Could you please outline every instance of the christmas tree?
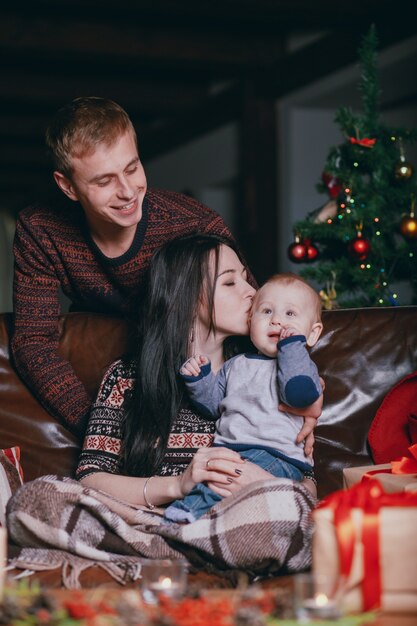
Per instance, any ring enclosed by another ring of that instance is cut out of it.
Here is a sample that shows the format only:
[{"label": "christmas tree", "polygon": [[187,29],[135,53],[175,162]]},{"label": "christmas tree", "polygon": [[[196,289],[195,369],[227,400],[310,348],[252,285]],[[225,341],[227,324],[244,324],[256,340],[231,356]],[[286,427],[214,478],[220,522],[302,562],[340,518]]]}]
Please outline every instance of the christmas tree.
[{"label": "christmas tree", "polygon": [[[293,226],[295,240],[288,248],[289,257],[293,262],[309,264],[299,274],[315,282],[319,287],[324,307],[329,309],[334,307],[381,306],[417,303],[417,221],[414,211],[417,198],[417,186],[413,166],[406,159],[407,146],[417,140],[417,129],[389,128],[381,122],[379,107],[380,92],[377,77],[377,35],[373,25],[359,48],[361,67],[360,87],[362,98],[362,112],[356,115],[351,109],[343,107],[337,111],[336,120],[345,139],[341,144],[330,149],[321,179],[317,186],[318,191],[328,195],[327,203]],[[408,294],[406,301],[400,301],[396,292],[397,286],[405,283]]]}]

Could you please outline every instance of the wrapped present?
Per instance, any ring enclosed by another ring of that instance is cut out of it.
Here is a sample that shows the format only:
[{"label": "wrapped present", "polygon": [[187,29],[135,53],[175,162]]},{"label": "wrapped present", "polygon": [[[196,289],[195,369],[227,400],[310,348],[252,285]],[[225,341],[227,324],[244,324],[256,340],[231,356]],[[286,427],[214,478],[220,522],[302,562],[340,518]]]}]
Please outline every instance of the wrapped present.
[{"label": "wrapped present", "polygon": [[345,488],[349,488],[361,481],[371,478],[378,479],[386,492],[391,493],[403,491],[417,491],[417,443],[408,448],[408,455],[400,458],[387,464],[347,468],[343,469],[343,483]]},{"label": "wrapped present", "polygon": [[355,485],[365,478],[371,478],[376,479],[380,482],[387,493],[391,493],[405,491],[417,491],[417,474],[393,474],[391,464],[382,464],[378,465],[364,466],[347,468],[343,469],[343,486],[347,489]]},{"label": "wrapped present", "polygon": [[329,595],[340,594],[342,609],[348,612],[360,612],[380,608],[389,612],[417,612],[417,534],[415,530],[417,522],[417,492],[386,493],[379,482],[371,478],[348,489],[335,492],[323,500],[314,511],[315,530],[313,538],[313,572],[321,577],[325,576],[329,585]]}]

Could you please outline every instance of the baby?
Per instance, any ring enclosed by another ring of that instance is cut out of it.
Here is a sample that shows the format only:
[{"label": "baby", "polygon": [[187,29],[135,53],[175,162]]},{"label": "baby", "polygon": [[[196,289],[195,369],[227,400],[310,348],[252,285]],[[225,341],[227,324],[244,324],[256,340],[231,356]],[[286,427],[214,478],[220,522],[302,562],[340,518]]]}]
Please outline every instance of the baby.
[{"label": "baby", "polygon": [[[238,355],[227,361],[216,375],[212,372],[209,360],[204,355],[195,355],[186,361],[180,371],[191,400],[202,414],[217,421],[214,445],[228,447],[239,452],[242,457],[262,467],[275,476],[301,481],[306,477],[313,477],[313,458],[304,456],[304,442],[297,443],[297,436],[303,424],[303,417],[278,411],[279,402],[301,409],[314,403],[323,392],[316,366],[310,357],[307,348],[315,345],[323,329],[321,321],[321,302],[317,293],[302,279],[294,274],[278,274],[271,277],[255,294],[249,321],[251,340],[260,353]],[[222,498],[201,482],[184,499],[173,502],[165,511],[165,517],[174,521],[195,521]]]}]

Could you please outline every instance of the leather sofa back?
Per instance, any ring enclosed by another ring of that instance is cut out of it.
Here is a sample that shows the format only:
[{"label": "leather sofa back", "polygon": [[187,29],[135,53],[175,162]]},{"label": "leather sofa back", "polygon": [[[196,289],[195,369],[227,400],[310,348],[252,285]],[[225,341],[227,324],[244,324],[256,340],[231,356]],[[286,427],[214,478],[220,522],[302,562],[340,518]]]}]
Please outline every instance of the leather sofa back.
[{"label": "leather sofa back", "polygon": [[[26,482],[44,474],[72,475],[76,468],[78,456],[82,443],[60,423],[46,412],[18,376],[10,360],[9,340],[12,330],[12,314],[6,313],[0,315],[0,448],[18,445],[21,449],[21,461]],[[89,313],[70,313],[60,318],[60,339],[59,350],[62,355],[71,362],[76,372],[84,384],[91,398],[95,397],[102,377],[108,365],[123,353],[127,345],[127,327],[121,319]]]},{"label": "leather sofa back", "polygon": [[314,455],[317,479],[319,484],[319,495],[323,496],[342,487],[342,469],[346,467],[373,464],[367,444],[367,435],[374,416],[384,397],[393,386],[406,375],[417,370],[417,307],[404,307],[376,308],[340,310],[324,313],[323,320],[325,332],[311,353],[326,384],[324,409],[315,432],[316,442]]},{"label": "leather sofa back", "polygon": [[[367,434],[374,415],[386,394],[394,384],[406,375],[417,369],[417,307],[394,307],[329,311],[323,313],[324,333],[312,351],[312,355],[326,384],[324,409],[315,432],[316,442],[314,454],[320,497],[342,486],[342,467],[370,464],[371,460],[367,446]],[[61,424],[46,413],[16,374],[9,357],[9,340],[12,322],[12,314],[1,314],[0,319],[0,448],[20,445],[22,463],[26,481],[44,474],[53,473],[72,475],[76,466],[81,443]],[[128,342],[128,331],[122,320],[96,314],[70,313],[60,319],[60,351],[72,364],[92,398],[97,392],[100,381],[107,366],[124,352]]]}]

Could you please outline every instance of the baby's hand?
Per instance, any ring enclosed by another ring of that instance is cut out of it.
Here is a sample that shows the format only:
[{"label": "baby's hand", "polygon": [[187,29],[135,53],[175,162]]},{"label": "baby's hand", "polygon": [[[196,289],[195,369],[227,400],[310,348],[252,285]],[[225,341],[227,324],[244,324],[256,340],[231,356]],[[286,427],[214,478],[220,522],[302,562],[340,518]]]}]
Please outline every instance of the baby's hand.
[{"label": "baby's hand", "polygon": [[205,364],[209,363],[209,359],[203,355],[196,354],[191,357],[184,363],[180,369],[180,373],[185,376],[198,376],[201,370],[201,366],[205,365]]},{"label": "baby's hand", "polygon": [[293,336],[299,334],[299,332],[294,328],[290,326],[286,327],[281,327],[280,340],[281,340],[285,339],[291,336]]}]

